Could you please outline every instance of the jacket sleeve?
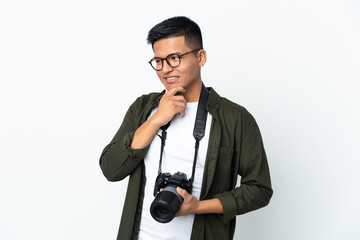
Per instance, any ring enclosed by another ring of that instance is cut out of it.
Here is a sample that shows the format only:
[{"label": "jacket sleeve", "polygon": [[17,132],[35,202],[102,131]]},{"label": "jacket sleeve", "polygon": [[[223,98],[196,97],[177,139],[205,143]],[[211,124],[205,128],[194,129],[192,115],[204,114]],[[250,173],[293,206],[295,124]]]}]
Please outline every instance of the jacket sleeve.
[{"label": "jacket sleeve", "polygon": [[139,116],[136,116],[137,110],[139,107],[139,99],[130,106],[118,131],[110,143],[106,146],[102,152],[100,159],[100,166],[105,177],[110,181],[118,181],[123,179],[130,175],[146,156],[149,146],[143,149],[133,149],[130,147],[134,134],[136,130],[139,126]]},{"label": "jacket sleeve", "polygon": [[266,206],[269,202],[273,192],[272,188],[268,164],[260,132],[254,118],[250,117],[249,121],[245,121],[247,126],[241,137],[241,141],[240,148],[235,151],[235,159],[238,163],[238,173],[241,177],[241,185],[229,191],[214,196],[219,199],[223,207],[223,216],[222,214],[223,221],[227,223],[237,215],[246,213],[260,208]]}]

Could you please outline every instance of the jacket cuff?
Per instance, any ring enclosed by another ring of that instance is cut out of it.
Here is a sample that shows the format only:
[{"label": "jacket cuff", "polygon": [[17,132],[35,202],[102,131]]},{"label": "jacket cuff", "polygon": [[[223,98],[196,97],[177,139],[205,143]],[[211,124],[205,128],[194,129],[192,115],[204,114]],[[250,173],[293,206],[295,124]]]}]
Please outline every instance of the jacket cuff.
[{"label": "jacket cuff", "polygon": [[126,134],[123,139],[123,143],[125,146],[125,151],[128,156],[130,156],[135,159],[144,159],[149,149],[150,145],[147,146],[147,147],[139,149],[135,149],[131,148],[131,145],[132,141],[135,131],[132,132],[127,134]]},{"label": "jacket cuff", "polygon": [[237,207],[235,199],[232,193],[230,192],[223,192],[225,193],[218,194],[214,196],[214,197],[219,199],[222,205],[223,209],[223,214],[221,215],[219,215],[223,222],[227,224],[228,223],[235,217],[236,217],[237,209]]}]

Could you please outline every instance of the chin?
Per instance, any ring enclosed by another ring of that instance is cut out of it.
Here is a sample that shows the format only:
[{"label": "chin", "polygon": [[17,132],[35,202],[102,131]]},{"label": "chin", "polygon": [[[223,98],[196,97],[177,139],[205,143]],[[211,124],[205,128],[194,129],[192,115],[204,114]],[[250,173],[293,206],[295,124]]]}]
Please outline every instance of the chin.
[{"label": "chin", "polygon": [[171,84],[166,83],[164,84],[163,84],[167,91],[168,90],[169,90],[175,87],[180,87],[178,86],[185,87],[183,85],[179,83],[180,84],[175,83],[171,83]]}]

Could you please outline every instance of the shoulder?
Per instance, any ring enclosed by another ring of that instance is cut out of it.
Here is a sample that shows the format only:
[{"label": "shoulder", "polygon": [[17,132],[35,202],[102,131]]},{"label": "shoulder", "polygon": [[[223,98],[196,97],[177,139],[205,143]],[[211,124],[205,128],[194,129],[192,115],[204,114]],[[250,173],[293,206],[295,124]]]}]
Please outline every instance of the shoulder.
[{"label": "shoulder", "polygon": [[228,99],[229,98],[221,97],[220,98],[220,107],[223,111],[238,112],[249,114],[249,113],[245,107]]},{"label": "shoulder", "polygon": [[236,118],[244,118],[253,119],[253,117],[249,111],[243,106],[228,99],[228,98],[221,96],[212,88],[210,88],[210,95],[208,104],[213,108],[217,109],[218,113],[222,115],[227,117],[227,118],[231,117]]},{"label": "shoulder", "polygon": [[143,109],[148,106],[157,106],[164,92],[151,92],[153,93],[143,94],[143,95],[138,97],[131,106],[130,108],[135,109]]}]

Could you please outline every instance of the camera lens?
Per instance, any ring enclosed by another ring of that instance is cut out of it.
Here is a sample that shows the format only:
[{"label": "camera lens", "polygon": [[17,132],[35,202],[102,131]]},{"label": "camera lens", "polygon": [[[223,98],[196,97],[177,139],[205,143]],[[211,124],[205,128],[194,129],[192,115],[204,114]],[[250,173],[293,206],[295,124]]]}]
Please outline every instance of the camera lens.
[{"label": "camera lens", "polygon": [[171,221],[175,216],[179,209],[183,201],[183,198],[178,194],[176,190],[176,186],[172,185],[168,185],[170,186],[165,187],[156,197],[152,203],[150,208],[150,212],[153,218],[157,221],[161,223],[167,223]]},{"label": "camera lens", "polygon": [[159,205],[161,206],[157,206],[155,210],[157,215],[161,218],[165,218],[164,219],[168,218],[169,214],[169,209],[167,207],[163,206]]}]

